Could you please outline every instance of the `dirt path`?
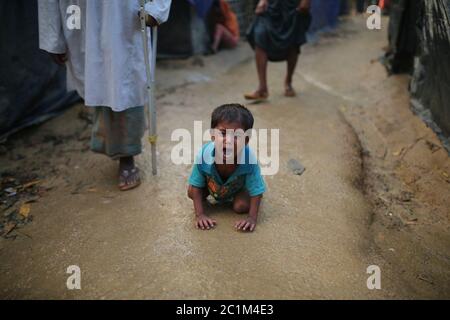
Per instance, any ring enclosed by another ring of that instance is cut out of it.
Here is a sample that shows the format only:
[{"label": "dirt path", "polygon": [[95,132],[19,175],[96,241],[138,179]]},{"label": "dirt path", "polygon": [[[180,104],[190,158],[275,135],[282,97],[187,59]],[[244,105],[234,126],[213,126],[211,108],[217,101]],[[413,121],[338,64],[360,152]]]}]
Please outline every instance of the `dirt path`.
[{"label": "dirt path", "polygon": [[[424,298],[450,298],[450,210],[450,155],[432,130],[410,110],[409,75],[393,75],[388,77],[385,69],[378,60],[385,45],[385,32],[361,31],[360,26],[363,20],[351,19],[342,24],[339,38],[326,39],[316,48],[309,47],[305,55],[301,77],[316,87],[333,96],[340,102],[339,109],[354,129],[361,143],[364,172],[364,194],[372,205],[369,231],[372,236],[375,250],[392,265],[403,282],[410,286],[409,295]],[[382,25],[388,25],[386,19]],[[317,60],[324,62],[314,64]]]},{"label": "dirt path", "polygon": [[[372,208],[362,192],[362,170],[361,147],[356,135],[340,112],[345,97],[339,97],[305,78],[313,73],[301,65],[325,65],[313,51],[337,50],[326,45],[305,51],[296,80],[299,97],[286,99],[281,93],[285,66],[281,64],[269,65],[271,100],[267,103],[249,106],[255,116],[257,128],[280,128],[280,170],[277,175],[265,178],[269,189],[264,198],[257,230],[252,234],[236,233],[232,224],[240,217],[225,207],[208,208],[218,222],[217,230],[205,232],[193,229],[193,208],[185,193],[190,166],[174,166],[170,160],[170,152],[176,143],[169,141],[174,128],[193,129],[194,120],[202,120],[206,131],[211,110],[221,103],[242,102],[242,93],[254,88],[255,75],[253,63],[249,61],[234,67],[225,74],[207,79],[203,83],[184,85],[159,99],[159,174],[156,178],[147,173],[143,186],[136,190],[120,194],[116,189],[116,164],[101,156],[86,152],[71,151],[69,146],[62,146],[50,161],[57,173],[47,183],[55,188],[48,195],[32,205],[34,221],[20,230],[22,235],[13,240],[2,240],[0,244],[0,297],[5,298],[139,298],[155,299],[182,298],[230,299],[371,298],[410,298],[421,296],[400,278],[397,272],[374,247],[370,230]],[[82,291],[69,291],[66,287],[66,267],[78,264],[82,273]],[[366,269],[370,265],[378,265],[382,271],[382,290],[368,290]],[[297,159],[307,168],[303,175],[297,177],[287,167],[289,159]],[[372,51],[359,53],[368,61],[378,49],[383,35],[371,34],[374,39]],[[78,130],[60,118],[43,126],[59,126],[68,132]],[[138,160],[140,167],[150,172],[148,149]],[[339,86],[345,77],[353,79],[350,73],[332,80],[331,85]],[[76,117],[77,108],[62,117],[68,119]],[[357,50],[359,41],[338,39],[354,45]],[[40,153],[37,146],[33,152]]]}]

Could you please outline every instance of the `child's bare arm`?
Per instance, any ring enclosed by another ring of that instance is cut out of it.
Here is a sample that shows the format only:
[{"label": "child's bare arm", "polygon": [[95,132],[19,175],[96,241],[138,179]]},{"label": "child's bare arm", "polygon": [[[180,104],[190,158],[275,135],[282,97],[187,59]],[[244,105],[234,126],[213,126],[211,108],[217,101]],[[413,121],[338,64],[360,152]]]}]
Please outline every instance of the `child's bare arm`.
[{"label": "child's bare arm", "polygon": [[260,196],[250,197],[250,203],[249,214],[247,218],[248,219],[241,220],[237,222],[235,226],[237,230],[248,231],[253,232],[256,226],[259,212],[260,202],[261,204],[262,195],[258,195]]},{"label": "child's bare arm", "polygon": [[216,225],[216,221],[208,217],[204,212],[203,202],[204,200],[204,190],[190,185],[190,196],[193,201],[196,218],[196,226],[203,230],[208,230]]}]

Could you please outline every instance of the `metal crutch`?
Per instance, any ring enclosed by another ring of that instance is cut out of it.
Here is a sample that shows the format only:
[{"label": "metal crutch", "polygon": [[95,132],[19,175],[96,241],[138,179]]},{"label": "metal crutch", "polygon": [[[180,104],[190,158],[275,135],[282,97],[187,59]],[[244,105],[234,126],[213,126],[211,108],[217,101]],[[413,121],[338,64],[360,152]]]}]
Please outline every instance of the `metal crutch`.
[{"label": "metal crutch", "polygon": [[149,134],[148,138],[151,145],[152,171],[153,175],[157,175],[157,161],[156,146],[158,135],[157,137],[156,118],[155,91],[155,79],[157,47],[157,27],[151,27],[152,55],[152,60],[150,65],[148,42],[148,34],[146,22],[146,16],[145,5],[148,0],[141,0],[140,15],[141,29],[144,48],[144,57],[146,68],[146,80],[148,99],[147,114],[148,116]]}]

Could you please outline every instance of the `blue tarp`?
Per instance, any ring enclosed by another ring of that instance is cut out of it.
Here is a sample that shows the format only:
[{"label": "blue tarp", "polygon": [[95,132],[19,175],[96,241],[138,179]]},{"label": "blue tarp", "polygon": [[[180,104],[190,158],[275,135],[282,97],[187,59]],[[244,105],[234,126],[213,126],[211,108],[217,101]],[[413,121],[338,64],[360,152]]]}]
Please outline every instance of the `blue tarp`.
[{"label": "blue tarp", "polygon": [[[426,119],[427,123],[442,137],[448,151],[450,152],[450,47],[450,0],[428,0],[414,6],[410,3],[405,3],[405,11],[404,16],[408,15],[408,11],[418,11],[418,14],[412,16],[419,18],[415,21],[418,41],[417,48],[419,49],[416,55],[414,66],[415,66],[411,86],[410,86],[413,99],[413,109]],[[409,41],[402,40],[401,37],[408,37],[402,32],[397,42],[398,46],[407,46]],[[432,120],[439,127],[436,127],[428,120]],[[406,51],[408,47],[405,48],[399,47],[400,50]],[[408,27],[408,25],[399,25],[400,28]],[[431,113],[431,117],[426,115]]]},{"label": "blue tarp", "polygon": [[214,0],[187,0],[190,4],[194,6],[198,15],[202,18],[205,18],[208,13],[210,9],[212,4],[213,4]]},{"label": "blue tarp", "polygon": [[445,148],[450,153],[450,62],[450,0],[431,0],[425,1],[391,0],[389,8],[390,12],[389,27],[389,49],[384,60],[389,73],[408,73],[412,74],[410,86],[412,108],[441,139]]},{"label": "blue tarp", "polygon": [[23,128],[46,120],[58,114],[80,99],[75,93],[66,93],[66,83],[65,68],[56,66],[45,52],[39,50],[38,35],[37,0],[18,0],[12,1],[0,0],[0,7],[0,142],[4,141],[9,135]]},{"label": "blue tarp", "polygon": [[338,19],[341,9],[341,0],[315,0],[311,1],[311,5],[312,23],[310,27],[310,33],[315,33],[319,31],[325,31],[334,29],[337,27]]}]

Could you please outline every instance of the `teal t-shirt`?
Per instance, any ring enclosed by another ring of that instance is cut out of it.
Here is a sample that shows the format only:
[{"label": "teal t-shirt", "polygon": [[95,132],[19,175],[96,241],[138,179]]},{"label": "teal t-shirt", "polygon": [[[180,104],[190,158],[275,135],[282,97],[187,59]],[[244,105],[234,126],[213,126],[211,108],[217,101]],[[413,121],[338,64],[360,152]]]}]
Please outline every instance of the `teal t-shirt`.
[{"label": "teal t-shirt", "polygon": [[202,188],[207,187],[209,192],[216,200],[223,201],[232,199],[236,194],[244,189],[248,191],[250,197],[261,195],[266,191],[266,186],[263,178],[261,174],[259,165],[254,155],[247,144],[242,152],[240,160],[236,169],[230,177],[224,182],[220,176],[215,166],[214,160],[215,154],[214,142],[209,142],[203,146],[194,163],[191,175],[189,179],[189,184],[195,187]]}]

